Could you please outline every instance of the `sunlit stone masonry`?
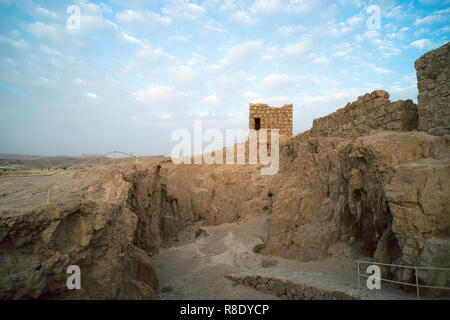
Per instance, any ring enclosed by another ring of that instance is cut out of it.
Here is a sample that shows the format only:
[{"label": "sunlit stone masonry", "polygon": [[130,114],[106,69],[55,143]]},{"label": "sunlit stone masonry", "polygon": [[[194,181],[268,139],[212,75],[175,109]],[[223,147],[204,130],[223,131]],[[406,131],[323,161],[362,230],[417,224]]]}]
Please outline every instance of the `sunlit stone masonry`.
[{"label": "sunlit stone masonry", "polygon": [[443,46],[427,53],[415,62],[415,67],[417,72],[418,100],[418,104],[419,122],[418,129],[426,131],[431,134],[436,135],[444,135],[450,133],[450,75],[450,41]]},{"label": "sunlit stone masonry", "polygon": [[279,134],[283,136],[290,137],[292,136],[293,128],[293,104],[286,104],[281,107],[272,107],[266,104],[258,103],[254,104],[250,103],[249,108],[249,129],[253,129],[257,130],[262,129],[280,129]]}]

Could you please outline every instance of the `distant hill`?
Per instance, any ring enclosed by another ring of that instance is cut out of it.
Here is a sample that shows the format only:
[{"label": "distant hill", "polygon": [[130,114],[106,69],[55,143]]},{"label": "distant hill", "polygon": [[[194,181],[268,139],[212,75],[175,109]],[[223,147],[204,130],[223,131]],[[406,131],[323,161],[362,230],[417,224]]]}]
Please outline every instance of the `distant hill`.
[{"label": "distant hill", "polygon": [[[99,164],[99,155],[88,155],[84,154],[80,156],[55,156],[49,157],[30,155],[4,154],[0,154],[0,167],[6,168],[11,167],[11,168],[32,169],[44,169],[56,167],[66,168],[77,167],[91,167]],[[155,155],[153,156],[138,156],[138,160],[142,162],[154,162],[166,158],[164,155]],[[103,163],[105,166],[113,163],[112,155],[108,156],[110,157],[104,158]],[[115,162],[118,163],[124,161],[129,161],[129,158],[117,155]]]},{"label": "distant hill", "polygon": [[0,153],[0,159],[7,159],[24,160],[29,160],[41,158],[41,156],[33,155],[15,154],[10,154]]}]

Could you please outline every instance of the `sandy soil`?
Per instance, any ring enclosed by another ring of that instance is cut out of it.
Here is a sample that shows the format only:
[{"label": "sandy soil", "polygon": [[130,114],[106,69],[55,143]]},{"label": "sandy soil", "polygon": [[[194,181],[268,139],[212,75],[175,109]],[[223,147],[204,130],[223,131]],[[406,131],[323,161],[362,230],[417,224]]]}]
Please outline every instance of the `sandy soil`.
[{"label": "sandy soil", "polygon": [[[0,210],[7,210],[20,209],[26,207],[34,207],[47,205],[48,191],[48,186],[51,181],[52,187],[50,197],[50,202],[57,200],[65,201],[71,199],[80,199],[86,191],[85,188],[100,183],[101,179],[101,173],[99,165],[81,170],[81,179],[79,179],[78,170],[72,169],[41,170],[33,171],[13,172],[14,176],[8,175],[0,175]],[[135,165],[132,162],[123,160],[122,164],[118,160],[114,166],[124,166]],[[157,156],[148,159],[148,162],[152,162]],[[80,194],[78,184],[83,191]],[[139,160],[139,163],[147,163],[147,162]],[[105,164],[104,171],[107,168]],[[49,175],[52,175],[50,180]]]},{"label": "sandy soil", "polygon": [[263,256],[251,252],[253,245],[261,242],[261,235],[267,227],[267,219],[256,219],[241,226],[236,223],[227,224],[211,227],[201,227],[202,233],[195,239],[195,234],[200,225],[191,225],[178,235],[178,240],[171,243],[157,255],[152,257],[157,270],[160,287],[158,295],[158,299],[276,299],[276,297],[253,289],[237,285],[237,283],[225,278],[224,274],[259,268]]},{"label": "sandy soil", "polygon": [[[254,245],[263,242],[267,233],[268,223],[268,217],[257,217],[243,224],[231,223],[216,226],[202,227],[198,225],[192,225],[179,235],[177,241],[170,243],[159,254],[152,256],[157,270],[160,286],[158,299],[279,299],[275,296],[252,288],[242,286],[231,280],[227,279],[225,275],[263,275],[286,279],[295,282],[306,283],[324,288],[330,288],[356,295],[357,291],[356,268],[352,259],[344,258],[332,258],[324,261],[306,263],[258,254],[251,251]],[[365,278],[361,278],[361,299],[414,299],[415,297],[383,283],[382,290],[369,290],[364,288]],[[200,236],[196,238],[195,233],[200,227],[203,231]]]},{"label": "sandy soil", "polygon": [[[231,223],[204,227],[199,223],[190,225],[173,240],[167,243],[165,248],[158,254],[153,256],[160,283],[158,299],[279,299],[274,295],[240,285],[236,282],[225,277],[229,275],[263,275],[288,279],[295,282],[310,283],[323,287],[339,288],[343,291],[356,293],[356,270],[353,260],[357,258],[366,259],[366,257],[342,258],[334,258],[319,262],[303,263],[296,261],[256,254],[252,250],[255,244],[263,243],[268,234],[268,217],[258,217],[243,223]],[[0,210],[12,210],[27,207],[47,206],[48,176],[0,177]],[[52,188],[51,200],[55,201],[59,198],[66,200],[80,198],[77,179],[73,179],[76,170],[64,170],[52,177],[52,183],[62,183]],[[410,295],[386,285],[378,291],[364,289],[364,285],[360,296],[365,299],[414,299],[416,295]],[[81,179],[81,187],[94,183],[100,177],[94,173]],[[203,230],[198,237],[195,236],[199,229]],[[365,284],[365,279],[361,278],[361,283]]]},{"label": "sandy soil", "polygon": [[[15,174],[21,170],[42,169],[57,168],[55,167],[71,169],[94,167],[100,165],[100,159],[98,155],[93,155],[74,157],[65,156],[45,157],[21,155],[16,155],[0,154],[0,175],[4,169],[16,169],[11,173]],[[110,154],[102,158],[103,165],[109,165],[128,162],[134,162],[135,158],[130,158],[126,155],[117,153],[115,159],[113,159],[114,155]],[[166,157],[161,155],[148,156],[138,155],[138,161],[142,163],[150,163],[166,159]]]},{"label": "sandy soil", "polygon": [[[47,204],[49,176],[43,175],[29,175],[18,177],[0,177],[0,210],[14,209],[28,207],[37,207]],[[52,187],[50,196],[50,200],[63,197],[68,198],[78,196],[78,184],[77,179],[72,179],[76,171],[74,170],[64,170],[53,175],[51,179]],[[86,183],[83,179],[80,183]],[[43,174],[48,174],[44,172]]]}]

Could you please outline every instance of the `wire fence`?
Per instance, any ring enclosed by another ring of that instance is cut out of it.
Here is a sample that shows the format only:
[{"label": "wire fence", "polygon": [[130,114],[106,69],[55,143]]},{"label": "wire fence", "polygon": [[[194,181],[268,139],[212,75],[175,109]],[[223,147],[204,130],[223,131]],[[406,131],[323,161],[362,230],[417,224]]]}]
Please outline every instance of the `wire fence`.
[{"label": "wire fence", "polygon": [[[120,151],[112,151],[90,159],[82,163],[70,167],[65,170],[59,170],[49,173],[42,173],[42,170],[38,173],[31,173],[27,174],[23,171],[16,175],[0,176],[0,191],[15,191],[17,192],[25,190],[32,190],[30,197],[36,196],[46,191],[47,193],[47,204],[50,204],[52,192],[54,188],[70,181],[76,181],[78,192],[81,192],[81,180],[83,176],[83,171],[87,168],[97,168],[100,174],[103,175],[103,167],[111,163],[113,167],[118,163],[123,163],[122,159],[126,159],[126,162],[133,162],[138,163],[137,153],[128,153]],[[2,182],[11,182],[15,183],[15,179],[26,178],[36,178],[39,177],[48,177],[48,183],[44,186],[37,186],[31,182],[27,185],[22,185],[16,188],[12,187],[2,187]],[[74,170],[74,174],[68,178],[57,182],[56,178],[62,173],[66,173]],[[124,155],[128,158],[117,158],[117,155]],[[27,172],[32,172],[36,170],[30,170]],[[107,157],[113,154],[113,157]],[[12,168],[15,170],[18,168]]]},{"label": "wire fence", "polygon": [[357,268],[357,282],[358,296],[360,296],[360,277],[370,278],[370,276],[360,272],[360,264],[367,265],[376,265],[381,266],[402,268],[413,269],[415,274],[415,283],[404,282],[400,281],[390,280],[392,279],[379,278],[380,281],[384,281],[389,283],[393,283],[408,286],[412,286],[416,287],[416,295],[417,299],[420,299],[420,288],[436,289],[445,290],[450,290],[450,287],[438,286],[434,286],[419,284],[419,270],[431,270],[449,272],[450,268],[436,267],[431,267],[411,266],[391,264],[374,262],[359,260],[355,261]]}]

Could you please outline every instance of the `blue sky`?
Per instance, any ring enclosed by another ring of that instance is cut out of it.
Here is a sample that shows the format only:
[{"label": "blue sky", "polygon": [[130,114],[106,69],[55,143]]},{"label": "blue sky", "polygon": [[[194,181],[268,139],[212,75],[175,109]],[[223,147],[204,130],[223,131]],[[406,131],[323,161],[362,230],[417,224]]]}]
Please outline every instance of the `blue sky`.
[{"label": "blue sky", "polygon": [[[194,120],[202,120],[204,128],[248,128],[248,102],[265,102],[277,107],[287,103],[294,103],[294,134],[309,129],[313,119],[330,113],[367,92],[377,89],[388,90],[392,100],[411,99],[418,101],[414,61],[423,54],[448,42],[450,31],[450,0],[394,1],[361,1],[357,0],[323,1],[292,0],[220,1],[213,0],[197,1],[128,1],[116,0],[100,2],[76,1],[0,1],[0,153],[55,155],[70,155],[100,153],[116,150],[137,152],[141,154],[168,154],[176,142],[170,142],[170,135],[177,127],[192,130]],[[80,10],[80,29],[69,29],[67,8],[75,4]],[[373,14],[366,9],[373,4],[380,8],[380,25],[375,29],[367,22]]]}]

